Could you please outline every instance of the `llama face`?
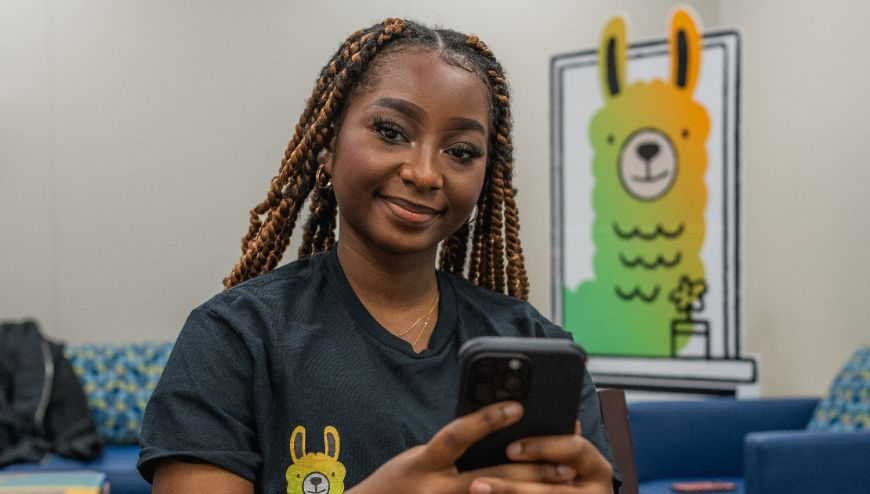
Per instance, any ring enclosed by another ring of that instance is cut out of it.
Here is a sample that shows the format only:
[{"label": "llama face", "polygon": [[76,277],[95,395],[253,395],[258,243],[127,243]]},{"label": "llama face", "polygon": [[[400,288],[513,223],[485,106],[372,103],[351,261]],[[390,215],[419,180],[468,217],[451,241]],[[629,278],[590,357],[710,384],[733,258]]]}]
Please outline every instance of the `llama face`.
[{"label": "llama face", "polygon": [[306,453],[305,436],[305,427],[297,426],[291,435],[291,444],[290,449],[293,462],[286,471],[287,489],[288,494],[341,494],[344,490],[345,467],[338,460],[340,441],[337,430],[331,426],[327,426],[324,430],[324,446],[327,451],[323,453]]},{"label": "llama face", "polygon": [[657,199],[666,194],[674,183],[677,173],[677,157],[671,140],[666,134],[657,129],[650,128],[639,130],[630,136],[620,150],[618,164],[619,176],[622,186],[628,194],[639,200],[647,201]]}]

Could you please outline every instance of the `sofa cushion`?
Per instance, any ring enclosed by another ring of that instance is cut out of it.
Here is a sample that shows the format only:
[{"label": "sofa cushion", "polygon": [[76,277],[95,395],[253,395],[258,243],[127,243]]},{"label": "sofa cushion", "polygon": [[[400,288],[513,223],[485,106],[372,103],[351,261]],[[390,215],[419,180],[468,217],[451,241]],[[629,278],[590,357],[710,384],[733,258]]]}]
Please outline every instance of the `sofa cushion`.
[{"label": "sofa cushion", "polygon": [[845,431],[864,430],[870,430],[870,346],[865,346],[856,351],[835,378],[829,389],[828,397],[820,401],[808,425],[809,430]]},{"label": "sofa cushion", "polygon": [[148,343],[123,344],[87,344],[67,347],[66,354],[81,382],[99,432],[107,442],[116,444],[137,443],[145,407],[159,379],[172,348],[172,343]]}]

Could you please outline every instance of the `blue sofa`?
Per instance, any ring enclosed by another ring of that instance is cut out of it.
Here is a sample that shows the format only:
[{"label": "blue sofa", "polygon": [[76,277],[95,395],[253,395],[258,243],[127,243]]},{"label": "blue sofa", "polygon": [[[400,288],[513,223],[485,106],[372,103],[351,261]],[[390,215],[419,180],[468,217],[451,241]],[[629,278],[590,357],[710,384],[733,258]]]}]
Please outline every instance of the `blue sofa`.
[{"label": "blue sofa", "polygon": [[124,344],[87,344],[68,347],[65,353],[81,383],[96,426],[105,444],[102,456],[96,460],[88,462],[75,461],[52,455],[39,464],[15,464],[2,468],[0,472],[89,470],[99,471],[105,473],[113,494],[146,494],[151,492],[151,487],[139,474],[136,468],[139,454],[138,436],[145,407],[165,365],[172,348],[172,343],[145,342]]},{"label": "blue sofa", "polygon": [[737,485],[737,493],[785,493],[870,492],[870,432],[819,432],[806,430],[819,400],[803,398],[739,400],[723,398],[694,401],[630,403],[628,407],[632,439],[635,455],[640,494],[673,493],[672,482],[711,480],[731,481]]}]

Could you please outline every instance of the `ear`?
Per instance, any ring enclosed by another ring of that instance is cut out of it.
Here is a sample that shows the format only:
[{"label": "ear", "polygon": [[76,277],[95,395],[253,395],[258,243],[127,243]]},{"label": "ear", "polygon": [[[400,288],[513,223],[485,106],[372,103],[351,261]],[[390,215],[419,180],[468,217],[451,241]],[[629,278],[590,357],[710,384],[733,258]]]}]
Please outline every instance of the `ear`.
[{"label": "ear", "polygon": [[606,26],[601,37],[599,49],[599,72],[600,84],[604,98],[608,100],[616,96],[624,90],[625,86],[626,64],[626,28],[624,19],[618,16],[611,19]]},{"label": "ear", "polygon": [[669,51],[671,59],[671,83],[678,88],[686,90],[691,95],[695,88],[700,71],[701,53],[702,48],[701,39],[695,20],[687,10],[679,9],[674,12],[671,22],[669,41]]},{"label": "ear", "polygon": [[330,175],[332,174],[333,158],[333,153],[330,146],[328,145],[318,152],[317,159],[318,166],[322,166]]},{"label": "ear", "polygon": [[293,430],[290,441],[290,452],[293,463],[297,463],[300,458],[304,457],[306,453],[305,442],[305,428],[300,425]]},{"label": "ear", "polygon": [[[327,426],[324,430],[324,444],[325,454],[335,460],[337,460],[340,452],[340,440],[338,432],[336,428],[332,426]],[[329,442],[331,438],[333,442]]]}]

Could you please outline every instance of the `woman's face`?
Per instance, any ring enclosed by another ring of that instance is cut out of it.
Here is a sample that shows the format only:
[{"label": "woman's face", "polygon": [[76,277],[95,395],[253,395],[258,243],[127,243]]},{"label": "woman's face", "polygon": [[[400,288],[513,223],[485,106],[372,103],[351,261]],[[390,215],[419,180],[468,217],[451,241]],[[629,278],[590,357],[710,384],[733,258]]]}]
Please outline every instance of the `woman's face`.
[{"label": "woman's face", "polygon": [[345,245],[393,254],[434,253],[438,244],[467,220],[480,194],[486,173],[487,149],[490,122],[488,89],[475,74],[444,62],[434,53],[416,48],[382,55],[373,69],[372,83],[357,89],[347,104],[342,121],[324,164],[332,179],[339,210],[340,242]]}]

